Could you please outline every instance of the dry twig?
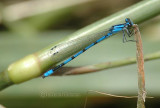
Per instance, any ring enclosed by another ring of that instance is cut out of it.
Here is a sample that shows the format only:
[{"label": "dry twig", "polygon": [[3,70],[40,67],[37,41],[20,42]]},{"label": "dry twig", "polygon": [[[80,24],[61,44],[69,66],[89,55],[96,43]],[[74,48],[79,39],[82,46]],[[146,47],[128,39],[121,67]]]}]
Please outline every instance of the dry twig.
[{"label": "dry twig", "polygon": [[134,30],[136,43],[137,49],[136,54],[137,58],[138,72],[138,97],[137,104],[137,108],[145,108],[145,100],[146,96],[145,85],[145,81],[144,68],[144,64],[143,53],[142,44],[141,35],[139,30],[138,25],[135,24],[134,26]]}]

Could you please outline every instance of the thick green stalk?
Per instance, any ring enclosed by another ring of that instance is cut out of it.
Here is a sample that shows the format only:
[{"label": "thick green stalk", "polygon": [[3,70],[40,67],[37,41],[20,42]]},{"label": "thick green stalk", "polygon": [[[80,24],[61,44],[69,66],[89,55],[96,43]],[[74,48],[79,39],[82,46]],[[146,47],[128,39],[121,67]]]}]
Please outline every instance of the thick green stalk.
[{"label": "thick green stalk", "polygon": [[[151,18],[159,14],[160,12],[160,0],[146,0],[138,3],[130,7],[112,15],[94,23],[74,33],[67,38],[59,42],[55,43],[40,51],[25,57],[18,61],[12,64],[2,73],[1,72],[0,81],[0,91],[9,85],[10,85],[14,83],[20,83],[39,76],[43,73],[50,67],[54,65],[72,55],[98,39],[100,34],[96,34],[92,35],[93,33],[101,31],[105,31],[113,25],[121,23],[124,23],[124,19],[127,17],[131,18],[134,22],[135,23],[139,23]],[[52,53],[50,49],[54,47],[55,46],[57,47],[52,50]],[[8,77],[3,77],[4,73]],[[52,55],[56,53],[54,56]]]}]

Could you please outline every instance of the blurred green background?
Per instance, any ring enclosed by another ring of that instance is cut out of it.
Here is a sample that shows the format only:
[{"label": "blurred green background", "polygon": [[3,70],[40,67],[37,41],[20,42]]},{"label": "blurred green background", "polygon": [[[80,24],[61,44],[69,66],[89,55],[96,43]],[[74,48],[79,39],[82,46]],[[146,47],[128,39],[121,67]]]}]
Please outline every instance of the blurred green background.
[{"label": "blurred green background", "polygon": [[[72,0],[34,0],[14,1],[6,0],[0,2],[0,72],[4,70],[11,63],[27,55],[37,51],[63,38],[77,30],[103,18],[141,1],[142,0],[76,0],[78,1]],[[88,74],[71,76],[55,76],[44,79],[38,78],[16,85],[10,87],[0,92],[0,104],[8,108],[30,107],[36,108],[34,107],[61,108],[83,108],[85,100],[86,92],[89,90],[96,90],[117,95],[137,95],[137,64],[131,65]],[[126,43],[122,43],[122,37],[113,36],[113,37],[106,40],[92,48],[67,65],[68,66],[82,66],[104,62],[124,59],[128,57],[135,57],[136,51],[135,43],[130,42]],[[148,96],[154,96],[154,99],[147,99],[146,106],[151,108],[155,108],[159,106],[160,96],[160,85],[159,87],[160,79],[160,66],[159,68],[160,60],[152,60],[154,61],[145,62],[146,87]],[[160,16],[151,19],[142,24],[139,24],[140,30],[142,34],[144,54],[147,54],[159,51],[160,47]],[[126,108],[135,108],[137,99],[128,99],[109,97],[94,93],[91,93],[87,103],[87,108],[117,108],[121,107]]]}]

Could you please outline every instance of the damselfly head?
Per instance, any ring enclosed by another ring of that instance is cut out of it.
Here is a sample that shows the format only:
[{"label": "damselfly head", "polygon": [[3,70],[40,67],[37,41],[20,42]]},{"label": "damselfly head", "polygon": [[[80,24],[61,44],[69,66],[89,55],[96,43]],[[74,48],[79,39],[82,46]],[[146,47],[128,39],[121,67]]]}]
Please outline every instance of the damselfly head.
[{"label": "damselfly head", "polygon": [[128,18],[125,19],[127,25],[130,27],[134,26],[133,25],[133,22]]}]

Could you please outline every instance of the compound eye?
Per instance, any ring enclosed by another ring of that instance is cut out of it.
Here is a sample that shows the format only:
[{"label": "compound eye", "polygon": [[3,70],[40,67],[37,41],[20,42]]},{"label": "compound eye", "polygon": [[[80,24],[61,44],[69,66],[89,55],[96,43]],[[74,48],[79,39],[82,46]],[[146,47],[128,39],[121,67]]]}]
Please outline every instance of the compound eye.
[{"label": "compound eye", "polygon": [[125,19],[126,22],[130,22],[130,19],[128,18]]},{"label": "compound eye", "polygon": [[126,18],[125,21],[128,22],[128,18]]}]

